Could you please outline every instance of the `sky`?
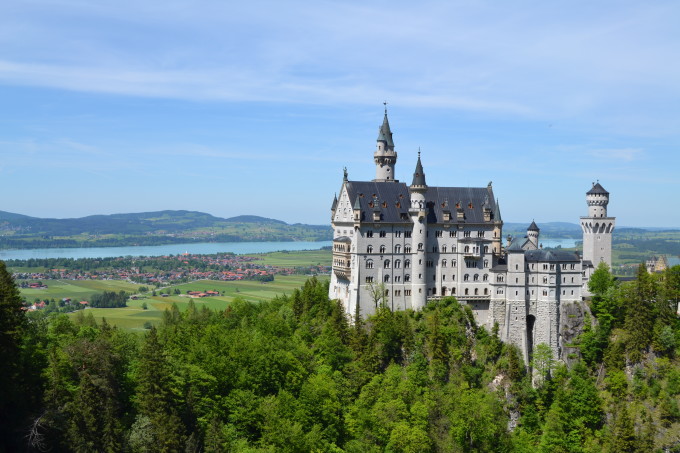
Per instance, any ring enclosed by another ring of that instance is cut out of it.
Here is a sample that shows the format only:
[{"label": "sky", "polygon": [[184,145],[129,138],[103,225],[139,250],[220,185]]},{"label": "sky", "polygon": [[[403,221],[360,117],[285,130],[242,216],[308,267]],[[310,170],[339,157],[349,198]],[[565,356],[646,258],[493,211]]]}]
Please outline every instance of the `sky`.
[{"label": "sky", "polygon": [[410,184],[419,148],[428,184],[435,186],[485,187],[492,180],[505,222],[577,222],[587,212],[585,193],[597,180],[611,193],[609,211],[619,226],[680,227],[680,154],[680,1],[582,1],[307,1],[5,0],[0,3],[0,194],[0,210],[40,217],[70,218],[88,215],[180,209],[206,212],[216,216],[257,215],[293,223],[328,224],[333,195],[340,190],[344,166],[351,181],[375,178],[373,155],[386,101],[397,154],[396,177]]}]

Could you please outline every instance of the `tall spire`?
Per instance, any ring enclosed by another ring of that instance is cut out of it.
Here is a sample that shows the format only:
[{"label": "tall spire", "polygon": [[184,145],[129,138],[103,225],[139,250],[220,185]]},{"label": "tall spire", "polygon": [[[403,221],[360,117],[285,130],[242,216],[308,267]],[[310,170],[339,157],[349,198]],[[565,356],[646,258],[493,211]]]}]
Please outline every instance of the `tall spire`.
[{"label": "tall spire", "polygon": [[386,150],[394,150],[394,145],[392,135],[388,119],[386,106],[385,110],[383,122],[379,129],[379,133],[377,141],[385,143]]},{"label": "tall spire", "polygon": [[376,177],[373,181],[384,182],[396,182],[394,173],[397,159],[397,154],[394,149],[394,144],[387,114],[386,103],[384,101],[385,109],[383,122],[379,129],[376,150],[374,153],[374,161],[376,165]]},{"label": "tall spire", "polygon": [[411,186],[420,186],[424,187],[427,186],[425,179],[425,176],[420,156],[420,150],[418,153],[418,158]]}]

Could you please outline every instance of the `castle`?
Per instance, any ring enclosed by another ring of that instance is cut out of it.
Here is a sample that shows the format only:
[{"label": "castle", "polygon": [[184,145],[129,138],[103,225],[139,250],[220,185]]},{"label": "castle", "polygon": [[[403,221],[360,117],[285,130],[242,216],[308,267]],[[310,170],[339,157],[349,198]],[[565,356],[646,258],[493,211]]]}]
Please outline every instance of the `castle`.
[{"label": "castle", "polygon": [[574,252],[542,249],[539,243],[540,228],[532,221],[525,237],[511,239],[503,246],[501,211],[491,183],[484,187],[440,187],[428,185],[419,152],[410,186],[394,178],[397,156],[386,110],[379,132],[374,157],[376,176],[373,181],[350,181],[345,169],[342,185],[332,204],[331,223],[333,230],[333,258],[329,297],[340,300],[348,314],[364,316],[374,313],[381,303],[393,310],[422,309],[428,301],[451,296],[470,306],[478,323],[490,330],[498,322],[501,340],[517,344],[528,362],[534,346],[541,343],[549,344],[556,357],[560,357],[564,341],[562,337],[564,307],[581,301],[587,291],[587,281],[600,260],[611,265],[611,239],[616,219],[607,215],[609,193],[597,182],[586,194],[589,215],[580,219],[583,235],[583,257]]}]

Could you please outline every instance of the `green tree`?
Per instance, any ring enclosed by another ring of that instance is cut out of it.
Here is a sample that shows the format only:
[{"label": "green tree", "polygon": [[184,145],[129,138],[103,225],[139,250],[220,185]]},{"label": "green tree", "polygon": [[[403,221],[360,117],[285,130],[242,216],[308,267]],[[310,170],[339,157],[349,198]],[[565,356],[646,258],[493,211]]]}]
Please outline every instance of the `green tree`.
[{"label": "green tree", "polygon": [[22,344],[28,325],[23,309],[20,293],[4,262],[0,261],[0,363],[2,367],[2,373],[0,373],[0,450],[11,451],[17,449],[17,440],[21,438],[19,431],[22,424],[26,422],[25,390],[21,384],[23,380],[22,373],[23,369],[22,358]]},{"label": "green tree", "polygon": [[633,421],[629,414],[626,403],[620,404],[615,413],[615,419],[609,443],[609,451],[612,453],[632,453],[637,451],[637,440],[635,435]]},{"label": "green tree", "polygon": [[150,450],[167,451],[177,451],[181,449],[184,441],[184,427],[179,415],[178,406],[172,384],[173,376],[172,369],[159,340],[156,328],[152,327],[147,335],[141,350],[138,367],[136,399],[139,416],[136,423],[150,434],[143,442]]},{"label": "green tree", "polygon": [[550,377],[552,371],[555,367],[555,362],[552,349],[548,344],[540,343],[534,349],[531,360],[531,365],[535,372],[535,380],[538,386],[542,386]]},{"label": "green tree", "polygon": [[626,307],[625,328],[627,332],[626,349],[629,359],[634,362],[638,362],[642,356],[642,351],[648,349],[652,340],[654,320],[652,303],[656,295],[654,282],[643,264],[640,264],[637,274],[637,278],[629,288],[626,294]]}]

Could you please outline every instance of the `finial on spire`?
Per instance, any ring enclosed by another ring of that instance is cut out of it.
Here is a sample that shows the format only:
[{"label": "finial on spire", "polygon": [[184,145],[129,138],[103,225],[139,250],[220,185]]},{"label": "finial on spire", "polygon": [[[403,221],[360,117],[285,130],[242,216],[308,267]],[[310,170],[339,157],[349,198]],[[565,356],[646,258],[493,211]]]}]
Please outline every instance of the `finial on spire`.
[{"label": "finial on spire", "polygon": [[384,109],[385,115],[387,114],[387,110],[386,105],[389,103],[385,100],[383,103],[384,105]]},{"label": "finial on spire", "polygon": [[420,158],[421,153],[421,149],[419,146],[418,151],[418,158]]}]

